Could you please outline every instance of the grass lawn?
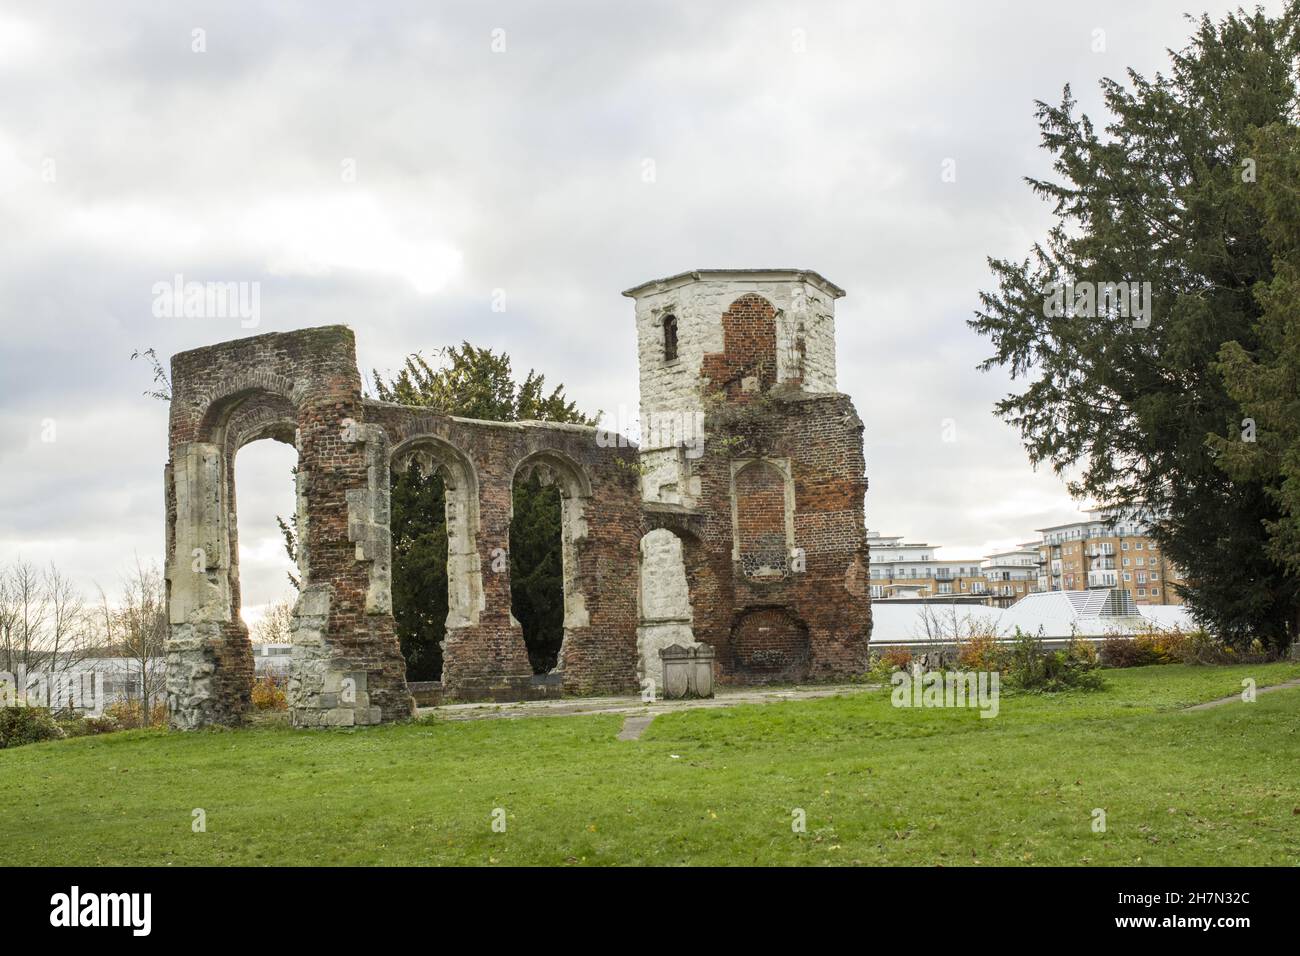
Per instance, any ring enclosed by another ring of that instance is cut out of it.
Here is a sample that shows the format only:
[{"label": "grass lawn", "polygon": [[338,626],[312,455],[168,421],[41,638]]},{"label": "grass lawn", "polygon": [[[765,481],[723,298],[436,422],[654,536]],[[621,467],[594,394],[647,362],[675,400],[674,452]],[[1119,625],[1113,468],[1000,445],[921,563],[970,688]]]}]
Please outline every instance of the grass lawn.
[{"label": "grass lawn", "polygon": [[[817,700],[671,713],[657,717],[640,741],[619,742],[620,716],[581,716],[457,722],[443,720],[353,731],[297,731],[280,727],[182,734],[131,732],[0,750],[0,842],[7,865],[188,864],[945,864],[1294,865],[1300,862],[1300,688],[1260,695],[1257,701],[1186,713],[1185,706],[1240,692],[1243,676],[1264,686],[1300,676],[1300,663],[1215,668],[1170,666],[1106,672],[1107,690],[1051,696],[1003,695],[999,717],[980,720],[977,710],[894,709],[885,690]],[[806,811],[807,833],[791,832],[794,807]],[[191,832],[193,809],[206,811],[206,832]],[[1107,830],[1092,832],[1093,808],[1106,810]],[[507,832],[492,832],[492,813],[504,808]]]}]

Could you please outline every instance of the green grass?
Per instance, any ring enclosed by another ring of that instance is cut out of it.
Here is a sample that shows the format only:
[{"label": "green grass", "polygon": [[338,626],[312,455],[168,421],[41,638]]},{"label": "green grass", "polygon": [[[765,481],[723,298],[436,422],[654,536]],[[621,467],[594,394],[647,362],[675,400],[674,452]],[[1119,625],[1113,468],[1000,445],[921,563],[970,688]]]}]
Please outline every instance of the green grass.
[{"label": "green grass", "polygon": [[[1107,690],[1051,696],[1003,695],[999,718],[980,719],[976,710],[892,709],[887,693],[664,714],[635,743],[615,740],[622,717],[598,716],[426,723],[350,731],[296,731],[281,727],[179,734],[141,731],[0,750],[0,842],[6,864],[856,864],[1087,864],[1294,865],[1300,862],[1300,690],[1284,690],[1206,711],[1185,712],[1187,705],[1237,693],[1247,675],[1263,686],[1300,676],[1300,663],[1217,668],[1171,666],[1106,672]],[[497,806],[506,809],[507,831],[494,834],[490,817]],[[806,810],[807,833],[791,832],[792,809]],[[191,832],[192,809],[206,810],[206,833]],[[1107,832],[1092,832],[1092,809],[1106,810]]]}]

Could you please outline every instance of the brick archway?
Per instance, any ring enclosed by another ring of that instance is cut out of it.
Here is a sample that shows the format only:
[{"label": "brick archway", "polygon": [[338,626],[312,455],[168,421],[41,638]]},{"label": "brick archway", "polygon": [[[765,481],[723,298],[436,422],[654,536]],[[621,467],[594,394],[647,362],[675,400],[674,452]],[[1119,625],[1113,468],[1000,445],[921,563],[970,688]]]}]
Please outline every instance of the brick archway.
[{"label": "brick archway", "polygon": [[732,462],[733,561],[745,577],[758,581],[777,580],[787,577],[793,540],[794,490],[788,462],[763,459],[739,459]]},{"label": "brick archway", "polygon": [[770,389],[777,381],[778,364],[777,349],[777,310],[766,298],[755,293],[746,293],[733,301],[721,317],[724,347],[722,352],[705,354],[702,371],[704,376],[712,381],[713,387],[724,392],[728,400],[746,402]]},{"label": "brick archway", "polygon": [[178,729],[243,722],[248,710],[253,668],[247,633],[238,614],[232,462],[240,446],[264,438],[294,443],[299,454],[298,502],[301,591],[294,613],[289,700],[294,724],[306,726],[367,724],[409,718],[413,707],[390,613],[387,438],[381,428],[366,423],[351,332],[342,326],[250,337],[177,354],[172,361],[173,394],[169,426],[170,459],[166,468],[168,609],[167,677],[170,723]]}]

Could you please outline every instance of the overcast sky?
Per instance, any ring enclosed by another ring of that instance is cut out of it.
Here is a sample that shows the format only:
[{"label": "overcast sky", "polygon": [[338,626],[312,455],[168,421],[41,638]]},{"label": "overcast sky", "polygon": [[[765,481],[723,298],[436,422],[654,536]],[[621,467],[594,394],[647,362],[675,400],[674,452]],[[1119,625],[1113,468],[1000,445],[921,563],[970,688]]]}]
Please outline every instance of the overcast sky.
[{"label": "overcast sky", "polygon": [[[363,371],[397,367],[405,353],[462,341],[509,351],[519,372],[536,367],[591,412],[637,406],[633,306],[621,289],[691,268],[799,267],[815,269],[848,291],[837,307],[839,387],[854,398],[867,428],[867,527],[943,545],[942,557],[977,556],[1077,513],[1051,470],[1033,472],[1014,431],[990,413],[1008,380],[974,370],[990,348],[964,326],[989,278],[986,255],[1022,257],[1051,221],[1022,178],[1050,172],[1032,116],[1034,99],[1057,99],[1066,82],[1095,115],[1098,78],[1166,68],[1166,48],[1186,43],[1190,2],[948,3],[279,3],[264,13],[245,3],[0,3],[0,560],[56,561],[86,587],[115,588],[133,556],[162,560],[166,403],[144,397],[150,370],[127,357],[138,347],[171,353],[245,335],[339,322],[355,329]],[[292,449],[260,441],[238,456],[242,573],[248,616],[288,591],[274,515],[292,509]],[[260,324],[243,329],[238,318],[155,318],[152,286],[179,273],[188,280],[260,282]],[[957,441],[943,442],[943,420],[953,419]],[[492,311],[495,289],[505,290],[505,312]]]}]

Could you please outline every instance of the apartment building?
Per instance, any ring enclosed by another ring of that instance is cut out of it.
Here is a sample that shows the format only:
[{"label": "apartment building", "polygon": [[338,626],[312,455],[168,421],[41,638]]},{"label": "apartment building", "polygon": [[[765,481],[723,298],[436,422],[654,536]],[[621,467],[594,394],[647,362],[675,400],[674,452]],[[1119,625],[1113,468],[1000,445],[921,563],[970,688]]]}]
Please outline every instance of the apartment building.
[{"label": "apartment building", "polygon": [[[869,531],[867,537],[870,553],[870,587],[873,600],[945,596],[975,598],[986,604],[1005,607],[1036,587],[1037,553],[1020,550],[979,558],[940,559],[937,554],[940,546],[922,542],[907,541],[901,536],[886,536]],[[1014,555],[1017,562],[1029,562],[1011,564]]]},{"label": "apartment building", "polygon": [[1128,592],[1136,605],[1180,605],[1184,601],[1173,586],[1182,580],[1178,569],[1165,560],[1150,532],[1153,517],[1148,511],[1120,512],[1113,509],[1089,509],[1082,520],[1038,530],[1042,540],[1037,545],[1037,588],[1043,591],[1074,591],[1095,588],[1117,588]]},{"label": "apartment building", "polygon": [[1036,541],[1020,545],[1010,550],[996,552],[985,557],[981,564],[992,606],[1007,607],[1029,594],[1038,591],[1038,564],[1040,556]]}]

